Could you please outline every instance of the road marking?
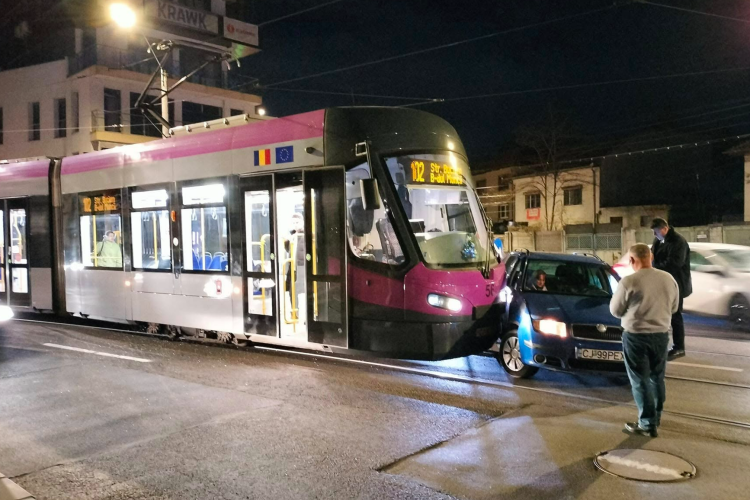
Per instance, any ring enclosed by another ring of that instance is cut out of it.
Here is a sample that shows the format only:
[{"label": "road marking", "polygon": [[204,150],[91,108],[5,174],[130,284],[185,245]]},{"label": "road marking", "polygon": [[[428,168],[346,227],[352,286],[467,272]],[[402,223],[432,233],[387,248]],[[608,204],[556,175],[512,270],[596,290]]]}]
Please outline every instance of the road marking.
[{"label": "road marking", "polygon": [[670,361],[667,365],[677,365],[694,367],[710,369],[729,371],[736,372],[742,372],[743,369],[734,368],[730,367],[721,367],[709,365],[691,363],[679,362]]},{"label": "road marking", "polygon": [[98,355],[100,356],[109,357],[127,360],[145,363],[151,362],[151,360],[146,359],[101,352],[85,349],[68,346],[60,345],[52,343],[45,343],[44,346],[52,347],[60,349],[68,350],[85,353]]}]

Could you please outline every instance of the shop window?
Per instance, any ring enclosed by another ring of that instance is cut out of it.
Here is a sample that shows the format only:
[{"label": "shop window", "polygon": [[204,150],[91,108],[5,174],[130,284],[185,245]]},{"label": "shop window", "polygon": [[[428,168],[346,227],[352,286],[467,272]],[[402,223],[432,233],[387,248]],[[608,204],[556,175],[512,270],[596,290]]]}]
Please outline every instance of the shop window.
[{"label": "shop window", "polygon": [[227,211],[225,203],[225,186],[219,182],[205,185],[187,186],[182,187],[182,207],[181,212],[183,251],[183,269],[190,271],[200,271],[217,272],[228,271],[228,224]]},{"label": "shop window", "polygon": [[85,267],[122,269],[122,236],[119,192],[102,193],[83,195],[79,197],[80,223],[80,232],[82,255],[82,263]]},{"label": "shop window", "polygon": [[143,270],[171,270],[170,224],[168,207],[169,203],[169,195],[166,189],[145,191],[135,191],[131,193],[131,204],[132,260],[134,269]]}]

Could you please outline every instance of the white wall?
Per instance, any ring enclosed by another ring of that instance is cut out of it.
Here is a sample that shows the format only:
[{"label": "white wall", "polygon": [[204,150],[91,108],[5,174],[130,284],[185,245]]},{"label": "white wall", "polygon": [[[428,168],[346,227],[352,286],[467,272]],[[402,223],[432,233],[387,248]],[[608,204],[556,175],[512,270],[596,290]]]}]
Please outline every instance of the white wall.
[{"label": "white wall", "polygon": [[[601,213],[599,219],[599,223],[610,223],[612,217],[622,217],[622,225],[623,229],[638,229],[642,227],[650,228],[651,219],[658,217],[668,220],[669,211],[669,207],[665,205],[649,205],[645,206],[611,207],[601,208]],[[641,226],[641,217],[646,217],[648,222],[647,226]]]},{"label": "white wall", "polygon": [[[546,201],[544,196],[540,196],[539,218],[535,220],[527,218],[527,210],[525,204],[527,194],[537,192],[541,194],[544,189],[544,176],[534,176],[513,179],[515,198],[515,222],[528,222],[529,227],[548,230],[547,220],[554,224],[548,229],[557,230],[562,229],[563,225],[593,223],[595,214],[599,210],[600,202],[599,187],[600,177],[598,168],[585,167],[578,169],[567,170],[559,173],[556,188],[552,175],[546,176]],[[582,186],[582,201],[581,205],[564,206],[564,187]],[[596,183],[596,193],[593,187]]]}]

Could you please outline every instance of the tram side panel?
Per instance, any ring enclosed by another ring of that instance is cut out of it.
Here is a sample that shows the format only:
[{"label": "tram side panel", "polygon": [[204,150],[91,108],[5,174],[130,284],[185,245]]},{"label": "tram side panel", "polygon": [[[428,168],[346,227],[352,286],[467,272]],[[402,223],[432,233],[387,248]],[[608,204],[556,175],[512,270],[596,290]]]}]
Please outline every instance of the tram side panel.
[{"label": "tram side panel", "polygon": [[32,305],[37,310],[51,310],[53,306],[52,295],[52,259],[50,222],[49,199],[47,195],[29,197],[28,204],[29,210],[27,222],[29,226],[29,241],[28,256],[30,267],[30,286]]},{"label": "tram side panel", "polygon": [[[129,273],[128,234],[123,201],[123,191],[122,152],[112,151],[63,159],[61,183],[63,198],[64,253],[66,288],[66,305],[68,313],[119,321],[132,320],[131,290]],[[115,251],[113,245],[119,247]]]}]

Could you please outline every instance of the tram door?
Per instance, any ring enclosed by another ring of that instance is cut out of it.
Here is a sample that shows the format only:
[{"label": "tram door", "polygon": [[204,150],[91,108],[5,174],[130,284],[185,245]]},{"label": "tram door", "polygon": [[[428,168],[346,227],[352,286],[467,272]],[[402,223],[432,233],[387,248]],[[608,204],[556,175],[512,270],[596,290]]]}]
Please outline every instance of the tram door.
[{"label": "tram door", "polygon": [[344,253],[343,170],[326,171],[287,172],[243,178],[242,185],[244,207],[245,255],[246,262],[244,272],[245,332],[276,336],[284,339],[346,346],[345,280]]},{"label": "tram door", "polygon": [[28,250],[28,208],[26,199],[11,199],[9,200],[0,200],[0,304],[20,306],[27,306],[31,304]]}]

